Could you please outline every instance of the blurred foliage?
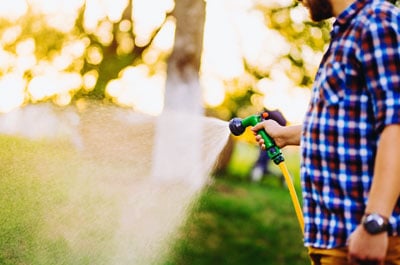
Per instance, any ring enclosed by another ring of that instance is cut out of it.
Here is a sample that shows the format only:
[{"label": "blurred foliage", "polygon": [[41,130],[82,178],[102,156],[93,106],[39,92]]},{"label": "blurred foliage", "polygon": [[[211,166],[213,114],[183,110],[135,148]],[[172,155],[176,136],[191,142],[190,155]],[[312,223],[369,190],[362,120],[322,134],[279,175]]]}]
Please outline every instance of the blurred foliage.
[{"label": "blurred foliage", "polygon": [[[111,20],[108,16],[98,21],[95,30],[86,28],[84,22],[87,5],[85,0],[77,12],[74,26],[72,30],[64,32],[48,23],[47,16],[33,9],[29,4],[25,15],[14,21],[0,18],[0,36],[2,36],[2,49],[12,57],[17,55],[19,45],[28,40],[33,40],[35,61],[35,66],[27,66],[23,74],[28,82],[42,70],[33,69],[38,65],[52,63],[60,55],[67,46],[76,43],[84,45],[84,51],[80,54],[76,50],[72,62],[61,70],[68,72],[79,73],[82,77],[86,74],[95,72],[97,78],[95,86],[89,89],[82,88],[72,92],[76,99],[83,97],[102,99],[106,98],[105,90],[107,83],[111,80],[117,78],[121,70],[128,66],[134,66],[143,62],[143,54],[151,48],[155,37],[163,25],[153,31],[147,42],[137,45],[137,37],[133,31],[134,23],[132,16],[133,0],[128,0],[123,12],[117,21]],[[159,52],[155,63],[149,66],[154,72],[161,62],[166,61],[168,54]],[[13,70],[11,66],[1,71],[0,76]],[[164,24],[169,17],[169,12],[165,17]],[[4,41],[5,36],[10,36],[8,40]],[[51,100],[50,97],[43,100]]]},{"label": "blurred foliage", "polygon": [[[295,86],[311,88],[318,65],[317,61],[313,63],[307,55],[311,52],[322,58],[323,53],[329,43],[331,30],[333,19],[324,21],[317,23],[310,20],[297,20],[295,15],[301,13],[302,4],[295,0],[285,6],[274,3],[270,1],[256,0],[254,9],[263,13],[266,27],[276,32],[285,39],[290,48],[287,53],[283,54],[275,61],[274,65],[284,70],[285,75],[289,77],[293,82]],[[247,58],[243,57],[243,61],[247,74],[234,80],[225,81],[228,88],[224,101],[220,106],[207,110],[211,115],[216,116],[224,120],[228,120],[234,117],[244,117],[261,111],[265,108],[261,99],[265,96],[257,87],[257,82],[262,79],[271,77],[271,72],[275,66],[268,69],[261,69],[256,65],[252,64]],[[400,7],[400,1],[396,0],[387,0],[390,2]],[[275,47],[266,47],[266,49],[278,49]]]},{"label": "blurred foliage", "polygon": [[[330,23],[327,21],[317,23],[309,21],[301,22],[297,22],[293,21],[292,14],[294,10],[299,8],[298,1],[292,5],[281,8],[275,8],[271,9],[264,6],[258,6],[265,13],[266,26],[277,31],[284,37],[291,46],[289,52],[281,57],[282,60],[288,59],[292,65],[286,69],[286,74],[296,81],[299,86],[309,86],[312,84],[314,77],[314,71],[307,69],[307,58],[303,56],[303,51],[308,47],[317,52],[323,52],[330,38]],[[298,72],[303,73],[298,78],[292,74]]]},{"label": "blurred foliage", "polygon": [[[226,94],[225,101],[219,106],[209,111],[214,115],[226,120],[236,116],[243,117],[262,111],[264,107],[262,100],[265,95],[257,88],[257,81],[265,78],[269,79],[274,68],[279,67],[293,82],[295,86],[304,87],[311,87],[316,70],[317,65],[312,63],[307,55],[311,53],[322,54],[328,44],[330,36],[331,22],[330,20],[318,23],[307,20],[296,21],[295,14],[301,12],[302,6],[297,1],[293,1],[289,4],[285,6],[270,6],[271,1],[256,1],[254,9],[259,11],[263,14],[266,27],[283,37],[290,46],[287,52],[279,56],[270,68],[266,69],[260,69],[258,65],[254,65],[244,56],[243,61],[247,74],[234,80],[228,80],[225,85],[229,88]],[[278,48],[276,47],[266,45],[266,49],[273,50]]]},{"label": "blurred foliage", "polygon": [[[69,37],[63,33],[55,29],[48,26],[45,21],[43,16],[34,13],[27,10],[28,15],[21,18],[14,22],[4,19],[0,19],[0,34],[3,38],[11,40],[3,40],[2,47],[3,50],[11,54],[17,54],[19,45],[24,42],[29,40],[33,40],[35,44],[35,53],[37,61],[43,61],[41,60],[49,61],[53,59],[54,55],[58,53],[62,47],[64,42],[68,41]],[[6,68],[0,68],[0,76],[4,75],[14,67],[10,65]],[[33,77],[32,69],[26,69],[24,74],[28,78]],[[10,34],[11,30],[15,33]],[[11,37],[4,37],[8,35]]]},{"label": "blurred foliage", "polygon": [[[18,49],[22,43],[33,40],[36,66],[53,61],[59,56],[68,45],[78,42],[84,45],[84,51],[74,55],[73,59],[63,70],[68,72],[79,73],[82,77],[89,73],[95,73],[96,81],[93,87],[87,88],[79,88],[71,92],[75,100],[84,97],[99,99],[108,98],[104,90],[109,81],[119,77],[121,71],[128,66],[133,66],[143,63],[149,64],[150,70],[154,73],[161,69],[164,71],[169,52],[165,51],[157,51],[154,59],[150,62],[144,60],[144,54],[154,48],[154,40],[166,22],[172,18],[172,11],[166,11],[164,19],[154,30],[146,43],[138,42],[134,30],[135,22],[132,18],[133,0],[128,0],[124,9],[118,20],[112,20],[106,16],[97,23],[97,28],[89,30],[84,25],[85,12],[88,7],[85,0],[77,11],[74,28],[68,32],[64,32],[49,25],[45,15],[35,12],[29,4],[25,15],[14,21],[0,19],[0,36],[2,36],[2,46],[3,50],[13,56],[19,53]],[[307,11],[295,0],[282,5],[276,1],[254,0],[253,11],[262,12],[266,28],[280,36],[286,41],[289,47],[285,53],[279,54],[270,67],[260,67],[243,55],[243,63],[246,73],[231,80],[225,80],[226,95],[222,105],[207,108],[207,114],[227,120],[235,116],[245,116],[260,111],[264,107],[263,98],[268,96],[258,88],[257,84],[260,80],[272,78],[270,73],[275,69],[282,70],[293,82],[294,86],[305,87],[310,87],[313,81],[317,65],[314,59],[322,54],[329,40],[329,34],[331,26],[331,20],[320,23],[315,23],[309,20]],[[40,71],[27,65],[22,74],[28,82]],[[13,65],[7,67],[3,66],[0,71],[0,76],[12,72]],[[276,47],[267,43],[265,48],[273,51]],[[398,5],[400,1],[394,0],[388,0]],[[306,17],[298,16],[306,13]]]},{"label": "blurred foliage", "polygon": [[[97,78],[95,86],[89,89],[79,89],[73,93],[75,99],[86,97],[97,99],[102,99],[106,98],[105,89],[109,81],[118,77],[121,71],[128,66],[144,63],[143,54],[152,47],[153,40],[165,22],[171,17],[171,13],[165,14],[165,20],[154,30],[147,43],[139,46],[136,41],[137,37],[133,30],[135,22],[132,17],[133,0],[129,0],[119,19],[115,21],[106,17],[99,21],[95,30],[85,28],[84,21],[87,6],[85,0],[77,13],[74,28],[69,32],[62,32],[47,24],[45,16],[29,10],[16,23],[4,21],[0,24],[0,34],[4,34],[9,28],[18,25],[22,29],[14,40],[3,48],[14,55],[18,46],[22,41],[32,38],[35,44],[35,54],[37,63],[54,60],[56,56],[60,55],[65,47],[73,42],[84,43],[85,47],[83,54],[78,54],[64,70],[79,73],[83,76],[87,73],[96,73]],[[317,51],[322,51],[328,39],[329,31],[328,23],[317,24],[309,22],[294,22],[291,14],[299,6],[294,2],[287,6],[271,7],[259,1],[253,8],[264,14],[265,26],[281,34],[291,46],[290,50],[278,59],[277,64],[287,64],[285,71],[298,85],[307,86],[311,84],[313,77],[313,69],[306,68],[307,58],[302,57],[302,50],[309,47]],[[269,77],[270,69],[259,69],[257,65],[253,65],[244,57],[243,62],[247,74],[231,80],[225,80],[227,89],[225,99],[222,105],[208,110],[211,115],[227,119],[239,115],[245,115],[260,110],[263,106],[263,93],[255,88],[258,80]],[[160,52],[157,58],[151,66],[154,72],[167,61],[168,54]],[[29,68],[25,70],[24,75],[28,80],[34,76],[35,72]],[[110,36],[105,38],[104,32]]]},{"label": "blurred foliage", "polygon": [[[140,46],[136,45],[136,36],[133,31],[134,23],[132,16],[133,0],[129,0],[119,20],[115,22],[107,18],[99,22],[99,24],[106,24],[111,30],[112,39],[109,43],[102,41],[100,37],[95,32],[91,33],[86,30],[84,26],[84,17],[86,6],[84,4],[79,11],[79,15],[76,21],[74,34],[89,39],[90,43],[86,50],[96,49],[100,52],[103,58],[98,64],[88,61],[88,54],[85,56],[84,65],[81,70],[82,75],[92,70],[96,70],[98,74],[98,78],[97,83],[93,90],[86,93],[82,90],[75,96],[78,98],[85,95],[90,98],[101,99],[105,98],[105,89],[108,82],[113,79],[117,78],[121,70],[128,66],[143,63],[142,55],[151,46],[154,39],[161,27],[154,32],[147,44]],[[159,58],[164,60],[167,58]]]},{"label": "blurred foliage", "polygon": [[244,75],[244,76],[230,80],[224,81],[226,89],[224,101],[221,105],[207,109],[207,114],[211,116],[220,118],[223,120],[228,120],[234,117],[242,117],[262,111],[263,105],[262,101],[263,97],[262,92],[255,89],[253,85],[255,81],[255,77],[248,73]]},{"label": "blurred foliage", "polygon": [[400,1],[396,0],[387,0],[390,2],[393,4],[394,4],[399,7],[400,7]]}]

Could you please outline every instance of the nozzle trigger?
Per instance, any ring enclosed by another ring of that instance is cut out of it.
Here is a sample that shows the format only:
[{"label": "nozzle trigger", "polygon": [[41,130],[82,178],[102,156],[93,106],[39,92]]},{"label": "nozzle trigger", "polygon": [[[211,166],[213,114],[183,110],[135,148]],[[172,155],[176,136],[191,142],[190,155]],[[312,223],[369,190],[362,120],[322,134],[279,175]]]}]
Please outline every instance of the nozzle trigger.
[{"label": "nozzle trigger", "polygon": [[265,111],[265,112],[262,113],[261,116],[263,120],[265,120],[269,117],[269,113]]}]

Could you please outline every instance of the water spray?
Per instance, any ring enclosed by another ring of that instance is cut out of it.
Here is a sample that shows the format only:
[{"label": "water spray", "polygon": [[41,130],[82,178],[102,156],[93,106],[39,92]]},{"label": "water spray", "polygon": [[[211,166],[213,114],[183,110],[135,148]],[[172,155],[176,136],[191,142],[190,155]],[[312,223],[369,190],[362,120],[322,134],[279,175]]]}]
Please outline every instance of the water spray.
[{"label": "water spray", "polygon": [[[267,152],[268,156],[275,164],[279,166],[285,179],[295,210],[296,215],[302,232],[304,228],[304,220],[300,204],[293,184],[292,179],[286,166],[284,158],[282,153],[279,147],[275,143],[271,137],[267,134],[265,130],[259,130],[258,134],[263,138],[265,146],[265,151]],[[254,126],[260,122],[269,118],[269,112],[262,112],[261,114],[253,115],[247,117],[243,119],[237,118],[233,118],[229,123],[229,128],[232,134],[236,136],[243,134],[248,126]]]}]

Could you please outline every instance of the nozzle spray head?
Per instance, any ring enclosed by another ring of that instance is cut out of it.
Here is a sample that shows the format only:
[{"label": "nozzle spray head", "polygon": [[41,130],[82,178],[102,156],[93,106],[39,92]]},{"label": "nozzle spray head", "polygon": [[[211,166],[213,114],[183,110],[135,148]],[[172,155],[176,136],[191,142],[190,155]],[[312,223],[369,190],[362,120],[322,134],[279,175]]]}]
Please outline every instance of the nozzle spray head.
[{"label": "nozzle spray head", "polygon": [[[247,117],[243,119],[237,118],[233,118],[229,123],[229,128],[232,134],[236,136],[243,134],[248,126],[254,126],[263,120],[267,119],[269,115],[267,112],[264,112],[259,115],[252,115]],[[280,149],[276,145],[270,136],[263,129],[257,132],[264,140],[265,147],[269,157],[277,165],[283,161],[284,159]]]},{"label": "nozzle spray head", "polygon": [[238,118],[234,118],[230,120],[229,124],[229,128],[232,134],[236,136],[238,136],[244,133],[246,128],[242,124],[242,119]]}]

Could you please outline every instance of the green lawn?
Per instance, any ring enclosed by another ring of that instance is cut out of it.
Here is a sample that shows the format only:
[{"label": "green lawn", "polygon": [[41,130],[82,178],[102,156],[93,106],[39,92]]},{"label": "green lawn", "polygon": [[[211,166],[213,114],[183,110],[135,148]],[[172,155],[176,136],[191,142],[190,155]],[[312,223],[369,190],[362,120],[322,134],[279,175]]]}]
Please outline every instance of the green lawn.
[{"label": "green lawn", "polygon": [[[89,188],[78,186],[83,182],[78,180],[75,165],[80,162],[74,160],[74,152],[67,142],[33,141],[15,137],[1,136],[0,141],[0,210],[0,265],[38,265],[107,264],[107,256],[110,246],[105,239],[113,237],[112,222],[99,224],[88,220],[98,219],[105,211],[101,208],[92,207],[105,203],[89,193]],[[71,193],[80,189],[86,189],[81,197],[75,196],[76,202],[70,202]],[[73,237],[80,238],[88,238],[87,242],[71,245]]]},{"label": "green lawn", "polygon": [[[54,183],[55,179],[43,179],[40,175],[40,165],[44,163],[47,157],[46,152],[41,152],[42,145],[33,143],[15,138],[7,137],[0,137],[0,143],[1,147],[0,161],[0,264],[8,265],[36,263],[36,252],[43,243],[41,233],[43,216],[46,210],[47,206],[52,204],[59,199],[58,193],[55,189],[59,186]],[[38,159],[44,159],[41,164],[37,164]],[[19,163],[22,161],[28,161],[28,163]],[[45,194],[53,194],[49,197]],[[38,154],[44,155],[40,158]]]},{"label": "green lawn", "polygon": [[258,184],[234,180],[217,178],[213,185],[203,193],[197,206],[182,231],[174,253],[167,264],[195,265],[226,264],[234,265],[251,264],[282,264],[299,265],[309,264],[306,250],[302,244],[302,236],[287,189],[266,183]]},{"label": "green lawn", "polygon": [[[306,250],[303,246],[302,236],[289,193],[287,188],[281,185],[279,178],[279,168],[275,165],[271,165],[271,169],[277,175],[268,175],[259,183],[251,183],[248,177],[252,166],[258,154],[258,149],[254,146],[242,143],[238,143],[235,147],[227,172],[222,176],[215,177],[212,185],[204,191],[186,224],[181,231],[180,238],[167,264],[192,265],[224,265],[262,264],[281,265],[299,265],[310,264]],[[285,159],[300,198],[299,185],[299,164],[298,149],[284,150]]]}]

